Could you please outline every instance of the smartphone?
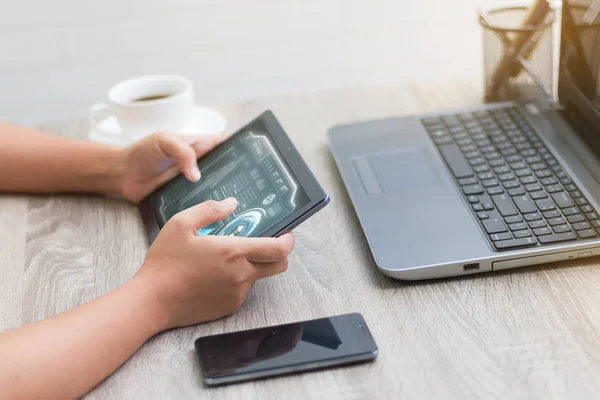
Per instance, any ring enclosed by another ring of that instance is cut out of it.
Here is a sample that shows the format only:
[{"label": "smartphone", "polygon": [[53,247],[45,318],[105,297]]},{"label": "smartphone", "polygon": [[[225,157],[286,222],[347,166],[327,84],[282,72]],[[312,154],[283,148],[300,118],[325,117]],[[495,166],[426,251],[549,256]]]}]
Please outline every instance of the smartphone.
[{"label": "smartphone", "polygon": [[229,333],[198,338],[195,342],[195,347],[200,363],[205,384],[211,386],[256,379],[328,367],[373,360],[377,356],[378,348],[362,315],[357,313],[353,313],[330,317],[250,330]]}]

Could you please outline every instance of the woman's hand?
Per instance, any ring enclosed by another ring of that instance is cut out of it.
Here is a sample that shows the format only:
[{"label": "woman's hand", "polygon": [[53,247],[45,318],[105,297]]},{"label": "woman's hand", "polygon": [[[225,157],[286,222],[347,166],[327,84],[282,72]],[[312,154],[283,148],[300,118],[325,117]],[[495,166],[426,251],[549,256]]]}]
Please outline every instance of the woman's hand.
[{"label": "woman's hand", "polygon": [[227,236],[201,236],[197,234],[198,229],[225,218],[235,210],[237,203],[235,199],[230,198],[220,202],[208,201],[178,213],[165,225],[151,247],[141,268],[132,279],[141,282],[143,286],[152,291],[156,309],[161,318],[159,324],[161,330],[209,321],[229,315],[236,311],[242,304],[256,280],[284,272],[287,268],[287,258],[294,245],[294,239],[291,233],[278,238],[246,238]]},{"label": "woman's hand", "polygon": [[135,203],[139,202],[155,189],[181,172],[191,181],[197,181],[201,178],[197,165],[197,159],[211,150],[225,139],[227,135],[203,136],[193,136],[163,132],[159,132],[142,139],[123,150],[116,168],[118,177],[120,193],[127,199]]}]

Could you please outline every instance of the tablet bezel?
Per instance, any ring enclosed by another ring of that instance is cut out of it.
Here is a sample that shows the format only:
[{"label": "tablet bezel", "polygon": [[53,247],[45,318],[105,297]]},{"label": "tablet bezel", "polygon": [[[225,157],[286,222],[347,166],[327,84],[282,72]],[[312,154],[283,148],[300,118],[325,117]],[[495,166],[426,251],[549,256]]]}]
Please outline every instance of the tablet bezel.
[{"label": "tablet bezel", "polygon": [[[329,198],[318,182],[300,154],[272,112],[268,110],[245,125],[212,150],[209,154],[222,150],[254,124],[259,121],[263,123],[269,136],[279,152],[284,162],[294,176],[309,198],[309,202],[304,206],[294,211],[263,232],[258,236],[267,237],[275,237],[287,232],[295,227],[322,208],[329,202]],[[175,179],[179,178],[181,173],[174,178],[162,185],[146,197],[139,205],[139,209],[150,244],[154,241],[160,230],[151,207],[149,199],[157,192],[161,190]],[[200,163],[206,155],[198,159]]]}]

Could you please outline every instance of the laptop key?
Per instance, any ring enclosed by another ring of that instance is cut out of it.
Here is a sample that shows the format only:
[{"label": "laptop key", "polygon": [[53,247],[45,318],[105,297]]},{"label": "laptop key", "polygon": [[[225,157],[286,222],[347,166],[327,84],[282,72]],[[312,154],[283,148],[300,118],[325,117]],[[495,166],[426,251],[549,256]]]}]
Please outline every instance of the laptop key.
[{"label": "laptop key", "polygon": [[467,139],[461,139],[456,141],[456,143],[460,146],[465,146],[473,144],[473,140],[469,138],[465,138]]},{"label": "laptop key", "polygon": [[486,188],[495,186],[499,186],[499,182],[495,179],[487,179],[489,180],[484,180],[481,182],[484,187]]},{"label": "laptop key", "polygon": [[592,212],[593,212],[593,210],[591,206],[587,205],[581,207],[581,211],[585,213]]},{"label": "laptop key", "polygon": [[[484,164],[487,161],[482,157],[476,157],[478,158],[473,158],[468,160],[469,164],[470,164],[473,166]],[[491,161],[490,164],[491,166]]]},{"label": "laptop key", "polygon": [[574,232],[570,232],[562,233],[558,234],[546,235],[538,237],[538,240],[543,244],[555,243],[574,240],[578,237],[577,236]]},{"label": "laptop key", "polygon": [[515,179],[515,176],[511,173],[503,173],[498,175],[498,179],[501,181],[511,180]]},{"label": "laptop key", "polygon": [[582,221],[584,222],[580,222],[572,224],[573,229],[577,230],[577,231],[581,230],[590,229],[591,227],[590,223],[586,221]]},{"label": "laptop key", "polygon": [[531,175],[533,173],[527,168],[523,169],[521,169],[514,171],[515,175],[518,177],[522,177]]},{"label": "laptop key", "polygon": [[566,192],[562,191],[558,193],[552,193],[551,196],[554,201],[558,206],[558,207],[562,209],[565,208],[573,207],[575,204],[572,198]]},{"label": "laptop key", "polygon": [[543,199],[548,197],[547,193],[546,193],[542,191],[540,191],[536,192],[530,193],[530,197],[534,200],[536,200]]},{"label": "laptop key", "polygon": [[514,223],[509,225],[509,229],[512,231],[517,231],[525,229],[527,229],[527,225],[525,223],[519,222],[521,223]]},{"label": "laptop key", "polygon": [[486,189],[486,190],[489,195],[493,195],[500,194],[504,192],[504,189],[501,188],[503,187],[497,186],[493,187],[491,187]]},{"label": "laptop key", "polygon": [[517,180],[513,180],[511,181],[505,181],[503,182],[503,186],[507,189],[515,188],[520,186],[520,185]]},{"label": "laptop key", "polygon": [[502,233],[499,233],[493,234],[489,236],[492,241],[495,241],[512,239],[512,235],[510,233],[506,232]]},{"label": "laptop key", "polygon": [[516,215],[517,211],[514,206],[511,200],[508,196],[504,194],[499,194],[501,195],[496,195],[491,197],[501,215],[505,217],[507,216]]},{"label": "laptop key", "polygon": [[571,227],[570,226],[566,224],[561,224],[563,225],[557,225],[552,227],[554,233],[560,233],[569,232],[571,231]]},{"label": "laptop key", "polygon": [[465,185],[471,185],[479,183],[477,182],[479,181],[475,178],[471,177],[472,178],[464,178],[458,179],[458,184],[462,186]]},{"label": "laptop key", "polygon": [[[532,184],[536,183],[538,181],[532,176],[526,176],[519,179],[520,182],[525,185]],[[536,189],[536,190],[540,190],[541,188],[540,189]]]},{"label": "laptop key", "polygon": [[467,162],[457,145],[450,144],[450,145],[439,146],[439,149],[442,156],[448,165],[452,173],[457,179],[469,177],[473,176],[473,172],[471,167]]},{"label": "laptop key", "polygon": [[578,236],[583,239],[592,237],[596,236],[596,234],[595,230],[591,229],[587,229],[585,230],[577,231]]},{"label": "laptop key", "polygon": [[490,234],[505,232],[509,231],[508,230],[502,219],[498,213],[494,212],[495,213],[490,213],[490,218],[481,221],[487,233]]},{"label": "laptop key", "polygon": [[552,231],[547,227],[541,227],[543,228],[538,228],[533,230],[533,233],[537,236],[548,235],[552,233]]},{"label": "laptop key", "polygon": [[542,219],[542,215],[540,213],[536,212],[534,213],[529,213],[524,215],[524,219],[527,221],[533,221],[540,220]]},{"label": "laptop key", "polygon": [[492,201],[489,196],[485,195],[481,195],[479,198],[480,201],[485,210],[493,210],[494,208]]},{"label": "laptop key", "polygon": [[508,224],[516,223],[518,222],[522,222],[522,220],[521,216],[517,215],[513,215],[515,216],[509,216],[504,218],[505,222]]},{"label": "laptop key", "polygon": [[572,224],[579,222],[585,221],[585,217],[581,214],[574,214],[576,215],[571,215],[567,217],[567,221]]},{"label": "laptop key", "polygon": [[546,211],[542,213],[545,218],[547,219],[556,218],[561,216],[560,212],[557,210],[552,210],[550,211]]},{"label": "laptop key", "polygon": [[521,187],[517,187],[519,188],[513,188],[508,190],[508,194],[511,196],[517,196],[525,194],[525,190]]},{"label": "laptop key", "polygon": [[[515,155],[517,152],[517,150],[515,148],[511,147],[509,148],[503,149],[501,152],[502,155],[507,156]],[[509,162],[511,162],[510,160]],[[508,162],[508,159],[507,160]]]},{"label": "laptop key", "polygon": [[452,138],[448,136],[444,136],[446,137],[438,137],[433,139],[434,143],[439,146],[443,145],[452,144],[453,142]]},{"label": "laptop key", "polygon": [[538,155],[528,155],[530,156],[526,157],[526,162],[530,164],[538,163],[542,162],[542,157]]},{"label": "laptop key", "polygon": [[512,198],[515,203],[517,207],[522,214],[532,213],[537,211],[537,209],[533,203],[533,202],[528,196],[522,195],[524,196],[519,196]]},{"label": "laptop key", "polygon": [[545,199],[541,200],[537,200],[536,203],[538,207],[541,211],[545,211],[554,210],[556,207],[553,202],[549,199]]},{"label": "laptop key", "polygon": [[468,145],[460,147],[461,150],[466,153],[469,152],[477,150],[477,147],[474,145]]},{"label": "laptop key", "polygon": [[544,227],[546,226],[546,222],[542,220],[535,220],[537,221],[533,221],[529,222],[529,227],[533,229]]},{"label": "laptop key", "polygon": [[484,192],[483,188],[479,185],[470,185],[468,186],[464,186],[463,188],[463,192],[467,195],[471,195],[480,194],[484,193]]},{"label": "laptop key", "polygon": [[546,165],[547,164],[539,162],[541,163],[534,163],[530,165],[530,168],[534,171],[535,171],[547,168],[546,167]]},{"label": "laptop key", "polygon": [[478,158],[476,157],[481,157],[481,153],[478,151],[472,151],[464,154],[467,159]]},{"label": "laptop key", "polygon": [[537,182],[535,183],[525,185],[525,190],[529,192],[533,192],[537,191],[542,190],[542,186],[538,183]]},{"label": "laptop key", "polygon": [[563,191],[563,190],[562,186],[558,185],[550,185],[546,187],[546,189],[548,192],[549,193],[554,193]]},{"label": "laptop key", "polygon": [[564,224],[566,223],[565,219],[561,217],[558,217],[554,218],[548,219],[548,224],[551,226],[559,225]]},{"label": "laptop key", "polygon": [[486,154],[485,153],[485,158],[489,160],[493,160],[498,159],[502,156],[499,153],[495,152],[490,152]]},{"label": "laptop key", "polygon": [[541,180],[541,183],[545,186],[556,184],[558,182],[555,178],[551,177],[549,177]]},{"label": "laptop key", "polygon": [[521,238],[533,236],[529,230],[525,229],[524,230],[514,231],[513,234],[515,237],[516,238]]},{"label": "laptop key", "polygon": [[533,246],[537,244],[536,238],[531,237],[523,238],[505,240],[494,242],[494,245],[498,250],[503,249],[516,248]]},{"label": "laptop key", "polygon": [[578,208],[576,207],[571,207],[563,209],[562,208],[562,213],[566,216],[577,214],[580,212]]}]

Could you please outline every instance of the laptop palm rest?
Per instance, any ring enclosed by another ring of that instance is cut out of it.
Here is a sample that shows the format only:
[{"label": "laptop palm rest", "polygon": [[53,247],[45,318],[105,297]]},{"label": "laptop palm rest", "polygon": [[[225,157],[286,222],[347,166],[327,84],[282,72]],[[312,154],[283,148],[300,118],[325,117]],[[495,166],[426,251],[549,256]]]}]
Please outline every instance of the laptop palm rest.
[{"label": "laptop palm rest", "polygon": [[367,194],[374,194],[391,193],[413,189],[435,186],[441,183],[426,154],[422,148],[410,148],[396,151],[362,155],[353,158],[352,163]]}]

